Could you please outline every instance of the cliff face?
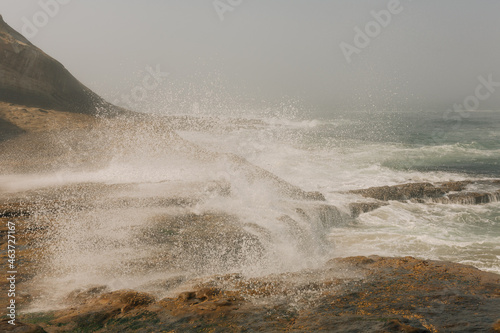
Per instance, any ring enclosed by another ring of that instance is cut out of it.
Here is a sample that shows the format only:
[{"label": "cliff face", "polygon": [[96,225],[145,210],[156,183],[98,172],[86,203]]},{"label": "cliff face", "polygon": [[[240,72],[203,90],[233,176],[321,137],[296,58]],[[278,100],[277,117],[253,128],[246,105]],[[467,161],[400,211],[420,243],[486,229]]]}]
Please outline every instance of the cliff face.
[{"label": "cliff face", "polygon": [[97,107],[115,108],[82,84],[60,63],[35,46],[4,22],[0,15],[0,101],[20,104],[30,106],[90,114],[95,113]]}]

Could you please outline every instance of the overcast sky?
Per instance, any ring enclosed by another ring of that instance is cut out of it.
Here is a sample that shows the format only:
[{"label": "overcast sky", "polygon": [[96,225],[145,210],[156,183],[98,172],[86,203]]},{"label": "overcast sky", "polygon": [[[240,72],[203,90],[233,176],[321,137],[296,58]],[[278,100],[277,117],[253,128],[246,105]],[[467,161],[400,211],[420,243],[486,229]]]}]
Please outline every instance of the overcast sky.
[{"label": "overcast sky", "polygon": [[[500,0],[401,0],[399,5],[394,0],[205,0],[0,0],[0,12],[7,23],[27,36],[33,43],[65,65],[78,79],[104,97],[123,105],[123,95],[136,97],[136,108],[147,102],[155,108],[182,97],[188,105],[247,103],[262,102],[267,103],[296,102],[309,108],[320,110],[385,108],[407,110],[444,109],[475,95],[480,84],[479,75],[500,83]],[[489,96],[487,87],[479,88],[481,99],[478,108],[500,110],[500,86]],[[161,83],[157,86],[147,79],[148,67],[169,73],[169,77],[159,76]],[[356,37],[356,27],[364,31],[367,27],[370,36]],[[377,24],[373,11],[382,15]],[[146,95],[142,88],[147,81]],[[64,3],[55,8],[53,3]]]}]

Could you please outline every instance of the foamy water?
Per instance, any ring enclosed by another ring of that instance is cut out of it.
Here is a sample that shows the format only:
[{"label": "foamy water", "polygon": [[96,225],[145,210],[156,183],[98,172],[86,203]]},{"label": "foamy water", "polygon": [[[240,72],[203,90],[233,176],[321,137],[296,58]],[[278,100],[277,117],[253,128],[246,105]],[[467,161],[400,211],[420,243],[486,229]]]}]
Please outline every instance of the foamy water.
[{"label": "foamy water", "polygon": [[[272,119],[265,121],[270,125],[262,129],[251,129],[221,134],[193,132],[182,132],[182,136],[209,149],[223,149],[243,156],[254,163],[305,189],[323,192],[329,203],[347,211],[347,204],[360,199],[355,196],[342,193],[354,189],[414,182],[440,182],[453,180],[476,179],[500,176],[500,167],[496,173],[490,174],[500,160],[499,142],[491,144],[491,133],[485,131],[483,136],[473,136],[464,138],[463,142],[455,142],[451,132],[450,140],[441,144],[427,145],[393,141],[358,139],[349,130],[349,120],[337,119],[282,121]],[[472,265],[488,271],[500,273],[500,203],[475,206],[405,203],[394,202],[387,206],[360,216],[355,224],[333,228],[328,235],[336,256],[368,255],[375,254],[389,256],[412,256],[429,259],[446,260]],[[447,172],[448,168],[453,170],[456,165],[466,162],[470,165],[461,172]],[[325,135],[325,131],[349,133],[339,140],[335,140],[341,135]],[[490,149],[479,143],[482,139],[490,143]],[[484,123],[491,127],[492,119],[486,119]],[[423,171],[426,165],[430,171]]]},{"label": "foamy water", "polygon": [[[392,133],[387,127],[376,127],[380,137],[359,126],[363,119],[285,119],[277,117],[260,118],[239,125],[178,131],[179,137],[165,135],[166,128],[155,125],[130,132],[112,127],[94,148],[107,157],[89,167],[63,166],[34,173],[0,175],[0,190],[4,196],[32,196],[48,207],[43,214],[35,215],[33,223],[50,226],[51,231],[44,248],[45,269],[34,279],[41,307],[58,302],[73,290],[102,284],[113,290],[127,288],[152,292],[161,297],[176,291],[177,286],[191,278],[236,272],[249,276],[256,276],[321,267],[329,258],[358,255],[409,256],[470,264],[485,270],[500,273],[500,203],[475,206],[392,202],[388,205],[354,219],[349,216],[348,204],[361,200],[356,195],[344,193],[349,190],[411,182],[433,182],[494,177],[492,163],[499,155],[499,146],[452,141],[428,145],[400,140],[402,133]],[[233,158],[234,154],[306,191],[319,191],[326,197],[326,203],[288,197],[272,179],[251,166]],[[82,153],[76,146],[65,158],[69,160]],[[461,172],[456,171],[453,163],[464,166]]]}]

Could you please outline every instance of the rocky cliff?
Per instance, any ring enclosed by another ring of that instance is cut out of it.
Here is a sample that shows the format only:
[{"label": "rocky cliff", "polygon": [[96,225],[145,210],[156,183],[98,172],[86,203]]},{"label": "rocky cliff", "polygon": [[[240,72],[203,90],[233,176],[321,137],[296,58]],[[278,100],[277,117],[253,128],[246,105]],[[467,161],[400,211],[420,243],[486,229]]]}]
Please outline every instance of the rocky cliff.
[{"label": "rocky cliff", "polygon": [[99,107],[113,111],[119,110],[107,102],[82,84],[60,63],[35,46],[24,37],[4,22],[0,15],[0,101],[50,109],[82,113],[94,114]]}]

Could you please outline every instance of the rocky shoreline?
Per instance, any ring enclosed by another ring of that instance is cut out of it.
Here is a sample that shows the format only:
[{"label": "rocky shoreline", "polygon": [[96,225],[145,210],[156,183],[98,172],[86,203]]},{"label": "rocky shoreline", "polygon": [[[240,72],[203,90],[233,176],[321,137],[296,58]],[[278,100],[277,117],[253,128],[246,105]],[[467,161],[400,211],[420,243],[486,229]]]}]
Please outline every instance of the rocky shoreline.
[{"label": "rocky shoreline", "polygon": [[[360,257],[334,258],[318,269],[252,277],[241,274],[215,275],[196,278],[187,276],[165,277],[160,284],[171,295],[164,297],[138,289],[112,289],[104,284],[71,291],[56,308],[32,310],[32,306],[41,296],[35,281],[46,259],[45,245],[54,239],[52,222],[65,213],[65,208],[71,212],[128,208],[185,210],[179,216],[161,215],[145,229],[136,231],[144,244],[161,247],[170,255],[151,259],[150,265],[204,269],[214,251],[221,252],[226,261],[244,263],[253,259],[242,250],[244,246],[252,247],[251,254],[259,254],[260,242],[251,234],[239,229],[239,223],[231,215],[214,213],[195,214],[186,212],[211,196],[229,197],[234,190],[229,183],[211,181],[205,184],[180,184],[184,192],[175,193],[167,184],[157,184],[169,197],[131,197],[138,184],[109,185],[96,183],[84,183],[3,195],[0,199],[0,213],[1,261],[6,262],[6,221],[16,221],[18,240],[18,259],[22,266],[17,282],[18,320],[15,327],[4,320],[0,323],[0,332],[122,332],[127,331],[150,332],[232,332],[273,331],[307,332],[324,330],[334,332],[500,332],[500,276],[460,264],[411,258]],[[186,142],[171,133],[169,139],[174,143],[165,154],[177,148],[183,155],[207,162],[222,159],[250,183],[266,183],[294,208],[277,219],[305,244],[320,240],[305,239],[299,221],[307,221],[321,232],[339,223],[355,223],[357,216],[390,204],[394,201],[427,204],[483,204],[497,200],[500,180],[471,180],[433,184],[417,183],[356,190],[348,194],[353,201],[346,213],[328,204],[321,193],[304,191],[235,155],[208,152]],[[178,244],[177,250],[191,253],[189,260],[169,250],[168,244]],[[22,165],[12,164],[14,170],[38,163],[27,156]],[[23,135],[6,143],[12,147],[25,140]],[[243,225],[248,230],[263,232],[258,225]],[[98,141],[102,150],[116,140]],[[7,276],[2,274],[1,290],[7,290]],[[0,303],[7,304],[7,293],[1,292]],[[232,245],[230,251],[220,244]],[[238,242],[243,238],[247,239],[245,245]]]},{"label": "rocky shoreline", "polygon": [[[336,225],[354,223],[360,215],[388,205],[392,201],[428,204],[483,204],[500,201],[500,180],[472,180],[442,183],[415,183],[355,190],[348,193],[356,201],[348,205],[347,212],[327,203],[322,193],[306,191],[235,155],[205,150],[181,138],[175,131],[190,129],[220,131],[224,128],[241,128],[263,125],[259,121],[138,115],[110,104],[79,82],[60,64],[7,25],[0,16],[0,70],[4,75],[0,79],[0,166],[3,174],[27,176],[20,184],[2,183],[0,195],[0,261],[8,263],[8,221],[16,225],[16,325],[9,324],[5,306],[10,301],[7,269],[0,272],[0,331],[24,333],[59,332],[277,332],[500,332],[500,276],[457,263],[417,259],[412,257],[394,258],[373,256],[334,258],[313,269],[295,266],[284,273],[253,275],[238,272],[247,265],[264,258],[274,256],[276,236],[286,235],[279,240],[313,261],[325,243],[326,232]],[[225,168],[213,168],[219,175],[187,181],[183,178],[141,182],[60,180],[58,172],[67,167],[72,171],[95,171],[115,158],[128,161],[132,158],[141,165],[157,158],[162,165],[173,160],[175,172],[195,164],[194,174],[219,163]],[[225,208],[231,195],[244,202],[261,188],[278,207],[270,219],[271,228],[264,228],[258,218],[244,222]],[[98,285],[68,282],[69,287],[52,298],[54,290],[39,283],[60,277],[56,269],[83,275],[83,279],[105,270]],[[106,279],[120,273],[133,277],[134,272],[144,276],[152,272],[162,275],[132,289],[112,288]],[[198,207],[216,197],[222,199],[214,211]],[[114,255],[126,253],[120,260],[105,261]],[[142,219],[139,224],[134,216],[126,220],[132,211]],[[82,252],[89,253],[88,259],[79,261]],[[39,182],[47,173],[54,178]],[[189,273],[165,276],[165,272]],[[211,271],[237,272],[221,275]],[[236,178],[237,187],[228,180]],[[229,179],[219,176],[231,173]],[[109,226],[115,217],[117,225]],[[300,261],[293,257],[293,265]]]},{"label": "rocky shoreline", "polygon": [[369,212],[387,205],[389,201],[394,201],[420,203],[433,203],[448,204],[471,205],[477,205],[500,201],[500,179],[484,179],[478,180],[452,181],[434,184],[428,183],[412,183],[390,186],[375,187],[357,190],[353,190],[347,193],[359,195],[365,198],[375,199],[375,201],[353,203],[349,205],[352,217],[356,217],[363,213]]},{"label": "rocky shoreline", "polygon": [[[120,332],[127,331],[150,332],[236,332],[271,331],[309,332],[322,330],[333,332],[500,332],[500,275],[481,271],[473,267],[449,262],[416,259],[412,257],[392,258],[374,256],[339,258],[332,259],[321,268],[257,277],[246,277],[241,274],[216,275],[200,278],[172,277],[161,283],[168,288],[172,288],[172,296],[158,299],[155,295],[135,290],[110,290],[108,286],[98,285],[71,292],[59,306],[60,310],[24,312],[38,296],[30,294],[31,281],[36,275],[38,265],[43,259],[37,249],[41,244],[37,241],[46,237],[48,229],[40,225],[36,227],[29,223],[30,214],[34,212],[27,204],[10,202],[0,208],[1,236],[4,240],[6,221],[14,221],[18,229],[18,262],[22,263],[22,270],[18,278],[18,309],[17,326],[11,326],[5,319],[0,324],[0,330],[7,332]],[[2,261],[7,260],[5,248],[6,244],[2,243]],[[0,302],[6,305],[6,293],[1,293]],[[6,290],[8,282],[2,282],[2,290]]]},{"label": "rocky shoreline", "polygon": [[109,332],[137,331],[144,332],[244,332],[267,331],[311,332],[315,331],[348,332],[500,332],[500,275],[482,272],[472,267],[446,262],[419,260],[411,257],[399,258],[388,258],[373,256],[333,259],[321,270],[307,271],[250,279],[235,274],[208,278],[202,282],[190,281],[191,288],[171,298],[157,299],[152,295],[131,290],[108,291],[105,287],[98,286],[71,294],[68,300],[72,305],[63,310],[23,314],[14,331],[3,321],[0,328],[8,332],[71,332],[76,331]]}]

